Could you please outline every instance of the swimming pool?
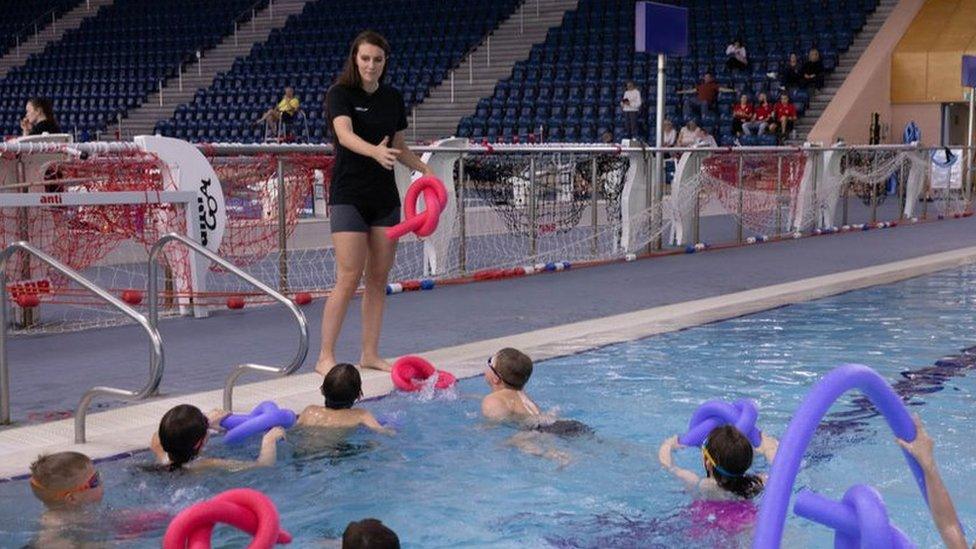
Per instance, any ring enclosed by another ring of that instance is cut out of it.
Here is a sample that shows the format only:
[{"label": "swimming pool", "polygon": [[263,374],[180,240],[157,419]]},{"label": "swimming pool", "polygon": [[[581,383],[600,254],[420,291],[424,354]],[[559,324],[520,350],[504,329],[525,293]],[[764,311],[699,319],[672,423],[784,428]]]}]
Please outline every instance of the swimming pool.
[{"label": "swimming pool", "polygon": [[[694,408],[704,399],[750,397],[761,403],[761,427],[779,437],[805,392],[822,374],[843,361],[871,364],[890,382],[900,381],[936,439],[941,468],[965,525],[976,525],[976,497],[971,491],[970,471],[976,470],[976,444],[972,441],[971,411],[976,400],[976,374],[950,377],[926,370],[938,359],[976,344],[976,321],[971,313],[976,299],[976,267],[970,267],[864,290],[539,363],[528,390],[543,407],[558,407],[562,415],[587,422],[598,435],[560,443],[575,459],[567,466],[524,455],[505,444],[513,430],[487,427],[479,419],[479,399],[487,390],[481,378],[461,382],[456,396],[427,401],[399,394],[365,404],[379,414],[397,414],[404,427],[395,439],[357,434],[343,450],[301,450],[298,435],[281,446],[279,467],[267,470],[209,476],[144,474],[138,467],[149,455],[99,465],[106,484],[105,513],[118,509],[160,509],[172,512],[230,487],[251,486],[264,490],[275,500],[299,547],[317,546],[317,540],[339,537],[347,522],[374,515],[395,529],[408,547],[490,546],[495,547],[700,547],[749,545],[749,533],[730,541],[720,530],[691,531],[690,498],[657,466],[656,451],[661,439],[681,431]],[[851,484],[868,481],[886,498],[892,520],[921,546],[938,545],[938,538],[902,458],[885,425],[851,398],[844,398],[812,443],[796,483],[837,499]],[[24,480],[0,484],[0,547],[18,546],[31,538],[40,509]],[[833,535],[821,526],[790,517],[783,546],[829,546]],[[162,531],[159,527],[136,540],[118,540],[120,546],[158,546]],[[240,547],[243,538],[221,528],[215,546]],[[680,464],[700,472],[699,455],[690,450],[678,454]],[[254,455],[255,445],[240,453]]]}]

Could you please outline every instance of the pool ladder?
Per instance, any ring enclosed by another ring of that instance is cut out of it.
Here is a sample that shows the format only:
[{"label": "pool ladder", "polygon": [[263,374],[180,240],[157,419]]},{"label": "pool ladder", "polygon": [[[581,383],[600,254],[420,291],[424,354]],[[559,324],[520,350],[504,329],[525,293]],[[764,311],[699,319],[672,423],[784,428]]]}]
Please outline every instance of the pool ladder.
[{"label": "pool ladder", "polygon": [[281,377],[291,375],[299,369],[307,356],[309,342],[308,325],[305,315],[290,299],[239,268],[197,242],[177,233],[167,233],[157,240],[149,252],[148,293],[149,324],[154,328],[158,325],[158,263],[155,258],[165,245],[171,242],[177,242],[215,263],[285,306],[294,318],[298,328],[298,350],[288,365],[278,367],[247,363],[238,365],[226,379],[223,392],[223,408],[229,411],[233,409],[233,389],[239,377],[248,371],[263,373]]},{"label": "pool ladder", "polygon": [[82,397],[75,412],[74,425],[75,443],[86,443],[86,417],[91,401],[97,396],[106,396],[121,397],[128,400],[140,400],[148,397],[158,388],[164,370],[164,357],[162,341],[157,329],[145,316],[63,263],[23,240],[11,244],[0,252],[0,424],[10,424],[9,382],[6,339],[7,339],[8,313],[7,278],[6,269],[8,265],[7,259],[17,251],[28,253],[90,291],[139,324],[150,339],[149,382],[139,390],[128,390],[102,386],[96,386],[87,390]]}]

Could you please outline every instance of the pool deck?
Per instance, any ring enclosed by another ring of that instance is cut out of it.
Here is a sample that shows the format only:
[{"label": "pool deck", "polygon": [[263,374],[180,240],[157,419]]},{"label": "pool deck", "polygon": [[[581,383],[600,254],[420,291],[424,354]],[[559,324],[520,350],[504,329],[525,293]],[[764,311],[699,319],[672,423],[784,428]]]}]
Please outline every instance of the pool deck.
[{"label": "pool deck", "polygon": [[[463,377],[480,374],[486,357],[502,346],[520,347],[539,360],[874,285],[896,281],[976,261],[976,217],[863,232],[857,232],[643,260],[520,278],[445,287],[390,297],[381,349],[385,355],[423,354],[440,367]],[[269,307],[238,312],[222,312],[204,320],[175,319],[162,322],[161,330],[166,346],[166,369],[159,398],[89,414],[87,445],[72,446],[72,419],[19,425],[0,430],[0,479],[23,474],[39,453],[74,448],[100,458],[143,449],[162,414],[174,404],[188,402],[206,409],[220,406],[223,381],[234,365],[246,362],[281,364],[294,352],[295,330],[281,307]],[[128,326],[66,334],[17,338],[9,343],[13,415],[19,421],[31,413],[73,409],[82,391],[96,383],[135,388],[145,383],[148,346],[135,328]],[[295,410],[320,401],[317,374],[303,373],[287,378],[261,381],[247,376],[235,392],[235,409],[244,410],[269,397]],[[354,306],[339,344],[339,359],[354,362],[359,335],[359,313]],[[313,343],[303,370],[309,373],[317,355],[322,306],[320,299],[304,309],[310,323]],[[393,389],[387,374],[364,372],[365,396],[380,396]]]}]

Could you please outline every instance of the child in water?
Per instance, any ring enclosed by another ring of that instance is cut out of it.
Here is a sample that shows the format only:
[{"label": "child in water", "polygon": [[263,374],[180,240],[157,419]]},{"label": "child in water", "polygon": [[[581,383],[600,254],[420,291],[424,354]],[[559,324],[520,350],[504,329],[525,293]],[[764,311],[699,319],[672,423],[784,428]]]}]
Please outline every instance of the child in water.
[{"label": "child in water", "polygon": [[[712,430],[701,447],[703,463],[706,474],[706,478],[701,478],[694,472],[674,466],[672,452],[681,447],[676,435],[664,441],[659,450],[659,461],[667,471],[682,480],[689,489],[696,489],[706,500],[720,500],[740,498],[750,499],[761,493],[766,479],[765,475],[751,475],[747,473],[753,462],[754,450],[748,438],[732,425],[723,425]],[[760,446],[756,450],[764,456],[769,464],[773,462],[779,443],[775,438],[762,434]]]},{"label": "child in water", "polygon": [[150,446],[158,464],[167,468],[171,471],[182,469],[199,470],[213,468],[233,470],[273,466],[277,459],[277,441],[284,438],[286,432],[280,427],[271,428],[262,438],[260,453],[256,461],[245,461],[200,457],[201,452],[209,439],[209,432],[211,428],[219,427],[220,421],[230,413],[222,410],[215,410],[206,416],[195,406],[184,404],[170,409],[161,420],[157,432],[153,435]]},{"label": "child in water", "polygon": [[308,405],[299,416],[297,425],[335,430],[342,439],[348,432],[361,426],[382,434],[395,435],[395,431],[381,425],[369,410],[352,407],[362,395],[362,383],[360,373],[352,364],[340,363],[330,369],[324,378],[321,387],[321,392],[324,398],[324,406]]},{"label": "child in water", "polygon": [[77,538],[75,534],[83,535],[98,519],[88,511],[101,502],[104,492],[99,474],[90,458],[78,452],[68,451],[41,456],[31,466],[30,486],[34,496],[44,504],[45,510],[40,519],[40,530],[30,547],[84,547],[85,540]]}]

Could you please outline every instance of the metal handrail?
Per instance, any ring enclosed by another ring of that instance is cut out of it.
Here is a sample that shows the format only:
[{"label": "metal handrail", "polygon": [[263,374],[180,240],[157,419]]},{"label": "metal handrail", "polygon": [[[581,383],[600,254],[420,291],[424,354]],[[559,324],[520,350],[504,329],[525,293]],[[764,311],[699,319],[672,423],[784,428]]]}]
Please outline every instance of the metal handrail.
[{"label": "metal handrail", "polygon": [[154,243],[149,253],[148,284],[148,308],[150,325],[154,327],[158,326],[158,264],[154,259],[166,244],[173,241],[180,242],[191,250],[207,258],[287,307],[295,319],[299,328],[299,348],[295,356],[287,366],[275,367],[256,364],[239,364],[226,380],[223,395],[223,408],[231,411],[233,388],[238,378],[247,371],[261,372],[279,376],[288,376],[298,370],[307,356],[309,342],[308,325],[305,315],[292,301],[279,292],[263,283],[197,242],[177,233],[167,233]]},{"label": "metal handrail", "polygon": [[148,382],[141,390],[133,391],[101,386],[92,387],[86,391],[79,402],[74,421],[75,443],[81,444],[86,442],[86,418],[89,405],[95,396],[102,395],[120,397],[130,400],[138,400],[146,398],[158,387],[164,370],[164,356],[161,336],[145,316],[72,269],[46,253],[23,241],[18,241],[7,246],[0,254],[0,316],[0,376],[0,423],[10,424],[9,387],[6,338],[7,334],[7,312],[8,308],[6,267],[8,258],[16,251],[21,250],[27,252],[90,291],[138,323],[148,335],[151,343],[150,366],[150,377]]},{"label": "metal handrail", "polygon": [[19,50],[21,43],[21,37],[24,38],[23,43],[28,42],[31,36],[37,36],[40,32],[46,28],[46,22],[49,21],[53,24],[56,20],[59,7],[55,6],[24,25],[14,33],[17,42],[15,47]]}]

